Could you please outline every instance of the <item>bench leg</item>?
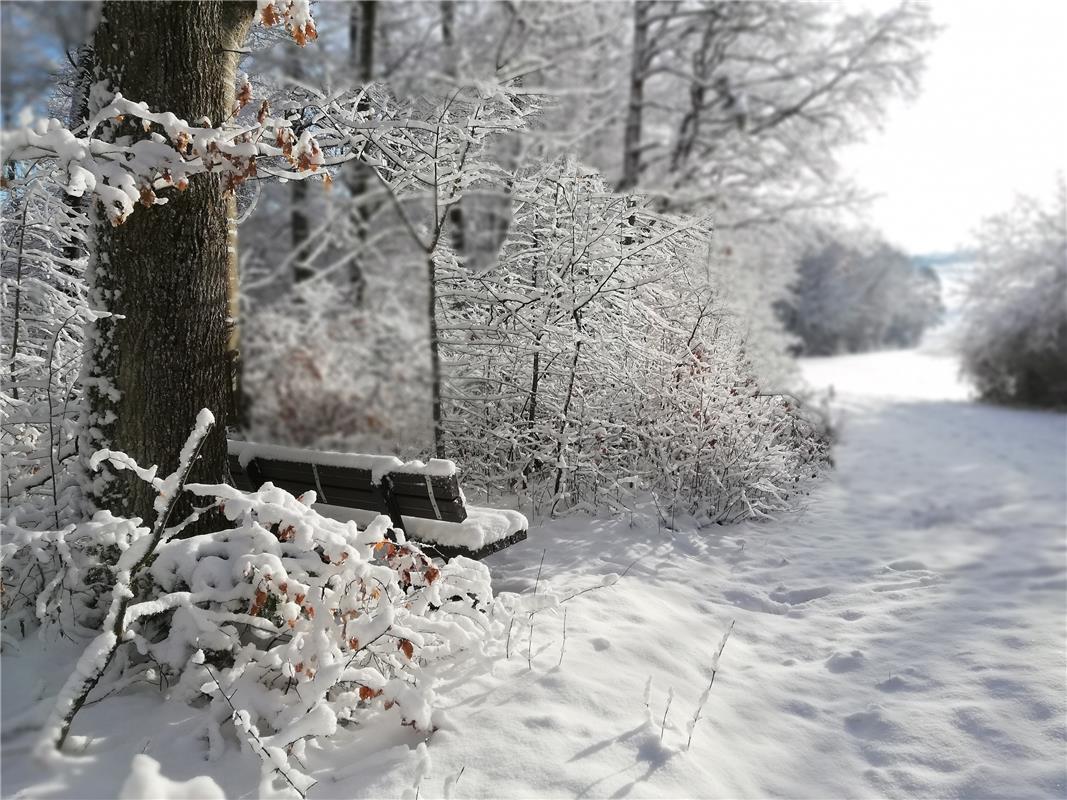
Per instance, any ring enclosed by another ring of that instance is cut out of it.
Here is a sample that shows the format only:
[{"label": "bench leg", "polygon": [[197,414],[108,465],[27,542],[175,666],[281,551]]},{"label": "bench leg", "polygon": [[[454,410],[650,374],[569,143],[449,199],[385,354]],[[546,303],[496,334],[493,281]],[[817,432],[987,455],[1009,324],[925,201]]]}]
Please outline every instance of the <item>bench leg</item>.
[{"label": "bench leg", "polygon": [[378,490],[382,498],[390,518],[394,527],[400,530],[404,530],[403,522],[398,500],[393,489],[393,484],[389,475],[385,475],[378,486]]}]

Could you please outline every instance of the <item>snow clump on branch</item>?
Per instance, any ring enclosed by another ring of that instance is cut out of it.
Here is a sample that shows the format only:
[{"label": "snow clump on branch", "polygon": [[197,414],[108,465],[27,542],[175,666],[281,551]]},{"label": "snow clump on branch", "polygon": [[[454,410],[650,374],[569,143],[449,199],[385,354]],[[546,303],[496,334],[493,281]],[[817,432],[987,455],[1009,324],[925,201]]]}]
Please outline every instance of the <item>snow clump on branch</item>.
[{"label": "snow clump on branch", "polygon": [[[110,95],[102,83],[92,87],[100,108],[88,122],[83,135],[77,135],[56,119],[40,120],[36,124],[0,133],[0,151],[5,161],[54,159],[64,190],[73,197],[92,196],[99,200],[113,225],[123,224],[138,203],[146,207],[167,202],[155,193],[170,186],[185,191],[192,176],[205,173],[224,173],[231,189],[247,179],[258,175],[260,158],[286,160],[293,169],[285,170],[286,177],[300,177],[317,171],[324,163],[321,145],[307,133],[297,139],[288,120],[271,117],[265,102],[255,123],[226,123],[220,127],[194,126],[170,112],[153,113],[145,103],[134,102],[117,93]],[[131,141],[135,137],[115,134],[135,132],[138,125],[147,136]],[[105,133],[105,125],[113,128]]]}]

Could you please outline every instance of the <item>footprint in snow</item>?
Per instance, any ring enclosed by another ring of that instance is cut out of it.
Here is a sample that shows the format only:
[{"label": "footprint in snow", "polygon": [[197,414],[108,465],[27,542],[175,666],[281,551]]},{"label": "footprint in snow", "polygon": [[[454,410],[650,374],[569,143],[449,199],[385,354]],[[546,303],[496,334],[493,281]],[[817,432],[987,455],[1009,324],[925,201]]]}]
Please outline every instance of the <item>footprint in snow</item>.
[{"label": "footprint in snow", "polygon": [[881,706],[871,704],[866,711],[857,712],[846,717],[844,721],[846,730],[855,737],[868,740],[890,740],[896,738],[900,731],[900,727],[890,720]]},{"label": "footprint in snow", "polygon": [[779,615],[783,615],[790,610],[790,605],[776,602],[768,598],[743,590],[728,590],[723,592],[723,596],[729,603],[746,610]]},{"label": "footprint in snow", "polygon": [[800,605],[831,594],[831,589],[826,586],[820,586],[806,589],[786,590],[782,587],[770,594],[770,598],[774,601],[791,605]]},{"label": "footprint in snow", "polygon": [[826,662],[826,666],[828,670],[835,673],[839,673],[853,671],[860,669],[865,665],[865,656],[860,650],[855,650],[850,653],[835,652]]},{"label": "footprint in snow", "polygon": [[887,679],[876,684],[876,688],[883,692],[890,693],[925,691],[928,687],[916,681],[908,679],[900,675],[893,675]]},{"label": "footprint in snow", "polygon": [[914,580],[906,580],[890,583],[878,584],[873,587],[873,591],[881,593],[890,592],[896,592],[909,589],[928,588],[938,585],[943,580],[939,575],[926,575],[921,576]]},{"label": "footprint in snow", "polygon": [[917,560],[904,559],[892,562],[888,564],[888,568],[895,571],[927,570],[928,569],[924,562]]},{"label": "footprint in snow", "polygon": [[802,701],[796,700],[788,703],[784,707],[787,712],[808,719],[813,719],[819,715],[819,709],[811,704]]},{"label": "footprint in snow", "polygon": [[530,729],[548,729],[558,727],[558,721],[548,716],[539,716],[537,717],[529,717],[523,720],[523,724]]}]

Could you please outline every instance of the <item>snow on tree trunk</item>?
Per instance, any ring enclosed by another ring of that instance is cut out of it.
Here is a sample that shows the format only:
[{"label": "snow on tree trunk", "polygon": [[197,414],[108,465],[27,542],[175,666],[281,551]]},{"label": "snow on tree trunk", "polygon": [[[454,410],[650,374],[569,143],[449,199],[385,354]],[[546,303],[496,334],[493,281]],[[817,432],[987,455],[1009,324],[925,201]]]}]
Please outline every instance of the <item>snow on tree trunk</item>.
[{"label": "snow on tree trunk", "polygon": [[[91,44],[85,42],[78,48],[75,58],[76,62],[68,120],[68,128],[75,129],[87,120],[89,107],[89,92],[92,82],[95,58]],[[89,204],[85,197],[75,197],[64,193],[63,200],[75,214],[85,213]],[[64,250],[63,256],[71,261],[86,256],[84,242],[74,241]]]},{"label": "snow on tree trunk", "polygon": [[[223,422],[230,415],[232,403],[232,358],[228,352],[231,270],[229,221],[233,210],[220,174],[193,176],[186,191],[164,190],[168,203],[143,209],[116,227],[101,212],[95,224],[95,257],[90,268],[91,306],[120,315],[98,321],[88,335],[86,382],[92,418],[84,457],[101,448],[121,449],[143,464],[157,464],[165,474],[175,469],[175,459],[200,409],[208,408]],[[216,2],[107,2],[95,35],[96,77],[112,90],[194,122],[206,117],[217,126],[232,113],[235,103],[235,68],[256,7],[251,3]],[[127,474],[109,473],[91,488],[95,504],[121,514],[153,519],[154,492],[148,485]],[[210,432],[192,476],[198,481],[221,482],[226,467],[225,423]],[[112,135],[145,136],[138,121],[112,122]]]}]

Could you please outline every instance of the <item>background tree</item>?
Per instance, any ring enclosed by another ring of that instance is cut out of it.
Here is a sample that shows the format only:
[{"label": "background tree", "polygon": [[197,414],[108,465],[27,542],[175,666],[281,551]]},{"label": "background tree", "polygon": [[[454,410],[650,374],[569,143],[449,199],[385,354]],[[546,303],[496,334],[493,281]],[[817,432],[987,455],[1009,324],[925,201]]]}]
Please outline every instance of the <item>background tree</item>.
[{"label": "background tree", "polygon": [[[666,208],[711,207],[718,212],[721,227],[771,221],[798,209],[836,205],[849,198],[848,187],[834,179],[836,149],[860,139],[869,125],[881,119],[887,98],[915,91],[923,62],[923,50],[933,31],[926,9],[906,3],[879,13],[844,11],[823,5],[758,2],[635,2],[630,84],[619,187],[639,187],[658,196]],[[641,115],[645,106],[655,114]]]},{"label": "background tree", "polygon": [[968,286],[959,339],[965,372],[974,380],[982,397],[996,402],[1030,404],[1053,407],[1067,407],[1067,213],[1067,189],[1061,177],[1056,196],[1047,202],[1022,197],[1011,210],[986,220],[979,231],[978,266]]},{"label": "background tree", "polygon": [[829,355],[894,347],[911,347],[917,344],[923,331],[940,320],[943,309],[940,298],[940,281],[929,267],[917,265],[904,253],[876,237],[855,233],[824,231],[799,259],[796,279],[790,287],[790,295],[778,302],[777,308],[787,330],[799,338],[799,351],[809,355]]}]

